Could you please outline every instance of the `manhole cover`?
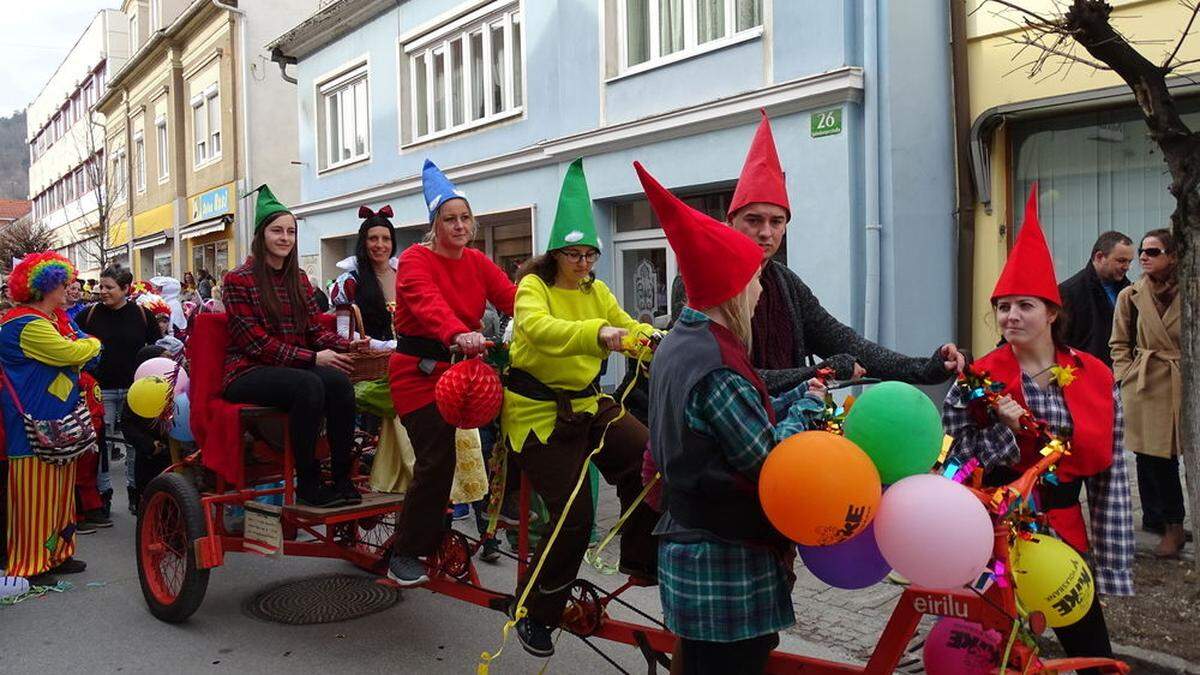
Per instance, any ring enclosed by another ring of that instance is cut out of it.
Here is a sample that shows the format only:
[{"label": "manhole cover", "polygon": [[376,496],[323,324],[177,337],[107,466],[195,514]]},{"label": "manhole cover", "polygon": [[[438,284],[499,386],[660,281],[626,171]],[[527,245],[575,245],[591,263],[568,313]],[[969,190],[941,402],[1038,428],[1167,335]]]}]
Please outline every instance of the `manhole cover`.
[{"label": "manhole cover", "polygon": [[243,608],[246,613],[258,619],[292,625],[302,625],[338,622],[362,617],[390,608],[400,599],[400,591],[376,583],[376,578],[351,575],[324,575],[279,583],[260,591],[245,602]]}]

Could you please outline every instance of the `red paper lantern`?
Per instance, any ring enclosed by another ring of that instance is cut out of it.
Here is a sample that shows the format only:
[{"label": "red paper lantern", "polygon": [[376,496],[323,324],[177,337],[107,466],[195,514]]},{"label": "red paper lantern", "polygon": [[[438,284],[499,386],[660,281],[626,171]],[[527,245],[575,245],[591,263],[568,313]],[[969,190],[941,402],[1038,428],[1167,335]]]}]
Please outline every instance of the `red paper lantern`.
[{"label": "red paper lantern", "polygon": [[469,429],[485,426],[497,417],[501,408],[503,392],[500,380],[495,370],[481,359],[470,358],[453,365],[442,375],[435,387],[435,401],[441,415],[446,422],[458,428]]}]

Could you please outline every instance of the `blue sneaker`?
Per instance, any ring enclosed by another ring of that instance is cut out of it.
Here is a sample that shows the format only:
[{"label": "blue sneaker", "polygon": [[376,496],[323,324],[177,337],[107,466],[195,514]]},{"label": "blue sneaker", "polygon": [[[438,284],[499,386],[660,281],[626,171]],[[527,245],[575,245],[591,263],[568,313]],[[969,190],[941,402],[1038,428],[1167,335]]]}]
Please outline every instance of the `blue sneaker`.
[{"label": "blue sneaker", "polygon": [[452,517],[454,521],[464,520],[470,516],[470,504],[453,504],[453,513]]}]

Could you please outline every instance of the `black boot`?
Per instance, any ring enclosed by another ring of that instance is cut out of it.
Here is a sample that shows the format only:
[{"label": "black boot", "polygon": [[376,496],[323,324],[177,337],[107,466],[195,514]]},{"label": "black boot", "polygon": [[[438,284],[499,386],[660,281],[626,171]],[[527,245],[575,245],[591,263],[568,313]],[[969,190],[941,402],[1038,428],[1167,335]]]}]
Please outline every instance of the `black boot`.
[{"label": "black boot", "polygon": [[340,497],[336,491],[325,485],[321,479],[320,469],[318,464],[314,462],[311,466],[301,469],[297,468],[296,495],[297,502],[304,505],[322,508],[330,508],[345,505],[345,500]]},{"label": "black boot", "polygon": [[331,469],[333,481],[333,490],[345,504],[359,504],[362,500],[361,494],[350,478],[352,467],[350,457],[338,457],[331,460]]},{"label": "black boot", "polygon": [[103,503],[102,510],[105,517],[111,517],[111,504],[114,490],[110,489],[101,493],[102,503]]},{"label": "black boot", "polygon": [[138,514],[140,503],[140,491],[136,488],[127,488],[128,506],[131,515],[137,516]]}]

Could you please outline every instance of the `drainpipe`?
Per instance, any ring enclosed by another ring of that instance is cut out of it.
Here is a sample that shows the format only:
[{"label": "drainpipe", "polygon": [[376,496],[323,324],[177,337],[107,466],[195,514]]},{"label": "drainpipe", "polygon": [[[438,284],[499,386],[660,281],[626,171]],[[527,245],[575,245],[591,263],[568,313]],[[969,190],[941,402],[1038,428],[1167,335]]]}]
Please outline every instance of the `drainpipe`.
[{"label": "drainpipe", "polygon": [[952,42],[951,46],[957,176],[956,224],[957,228],[957,312],[956,341],[961,346],[970,348],[973,337],[973,316],[975,219],[976,192],[972,173],[970,97],[966,26],[966,0],[949,0]]},{"label": "drainpipe", "polygon": [[862,0],[863,33],[864,100],[864,145],[865,175],[864,179],[865,235],[865,281],[863,329],[865,338],[874,342],[879,340],[881,281],[881,240],[879,106],[880,91],[879,62],[879,0]]},{"label": "drainpipe", "polygon": [[286,70],[288,65],[295,65],[298,60],[294,57],[286,56],[279,47],[275,47],[271,53],[271,60],[278,64],[281,79],[293,85],[298,85],[298,79],[289,75]]},{"label": "drainpipe", "polygon": [[124,109],[124,129],[126,169],[122,178],[125,184],[125,202],[127,217],[128,240],[126,245],[129,271],[135,270],[134,231],[134,207],[133,202],[135,193],[133,184],[134,158],[134,150],[132,142],[132,134],[129,95],[129,88],[122,88],[122,94]]},{"label": "drainpipe", "polygon": [[[241,134],[238,140],[241,151],[242,183],[239,193],[244,194],[253,188],[251,165],[248,87],[247,83],[250,57],[247,46],[246,12],[236,6],[227,4],[221,0],[211,0],[213,6],[227,11],[237,16],[239,51],[240,57],[237,72],[239,87],[238,95],[241,111]],[[243,225],[235,235],[241,257],[245,257],[248,253],[250,246],[248,234],[252,228],[244,226],[247,218],[253,219],[254,207],[251,197],[240,197],[240,207]],[[231,268],[239,264],[239,258],[231,256],[229,262]]]}]

